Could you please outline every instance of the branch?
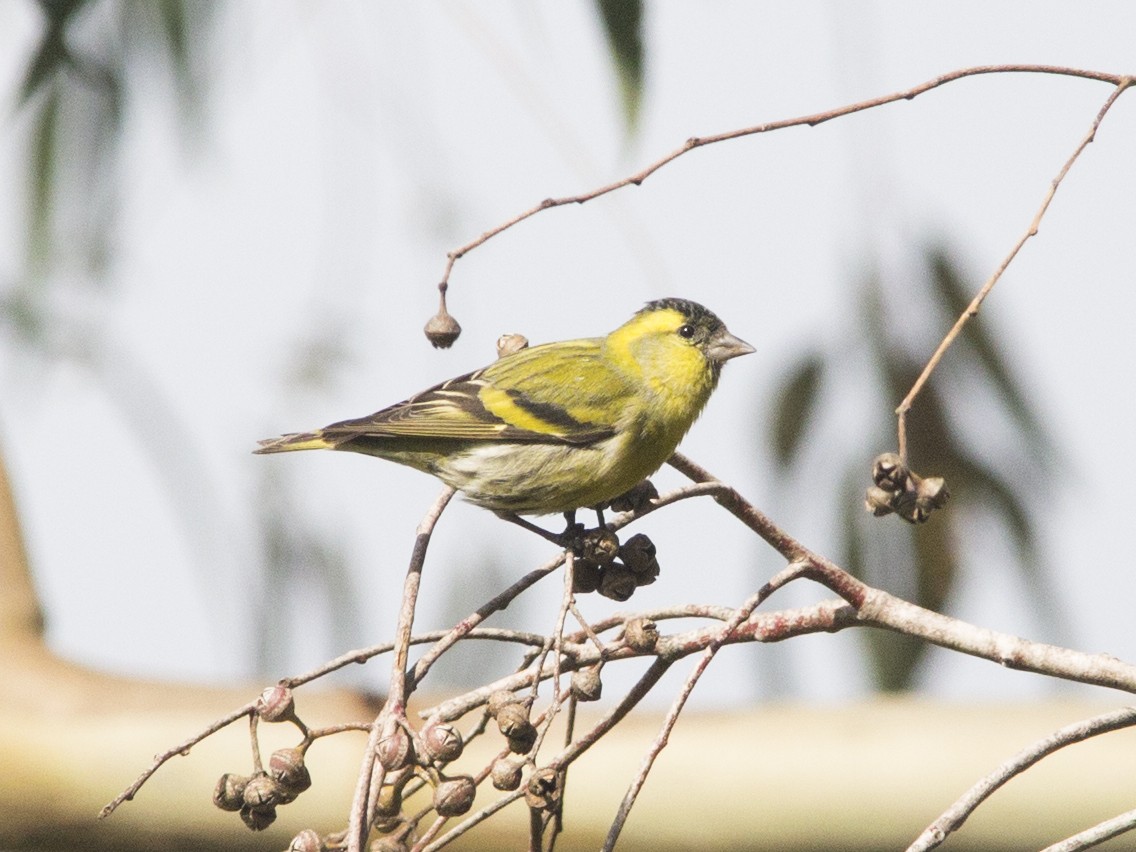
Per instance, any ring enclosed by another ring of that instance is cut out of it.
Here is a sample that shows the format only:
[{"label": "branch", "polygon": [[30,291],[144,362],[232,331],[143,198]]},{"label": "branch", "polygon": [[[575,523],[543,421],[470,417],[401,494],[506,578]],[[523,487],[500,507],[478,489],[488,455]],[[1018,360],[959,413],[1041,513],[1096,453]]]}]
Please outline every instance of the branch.
[{"label": "branch", "polygon": [[1116,86],[1096,115],[1088,131],[1052,181],[1047,193],[1029,226],[994,272],[980,289],[936,349],[904,399],[896,409],[898,436],[898,449],[901,462],[907,465],[906,415],[937,365],[970,319],[977,315],[983,302],[1027,241],[1038,233],[1040,223],[1054,198],[1057,190],[1071,168],[1084,150],[1094,141],[1097,130],[1105,116],[1122,93],[1136,82],[1133,77],[1121,77],[1116,82]]},{"label": "branch", "polygon": [[347,845],[348,852],[361,852],[369,834],[374,801],[382,784],[384,772],[376,757],[376,750],[381,739],[393,733],[393,727],[404,721],[408,684],[406,670],[416,604],[422,569],[433,530],[440,516],[454,495],[456,490],[446,485],[419,525],[405,582],[396,630],[389,693],[383,708],[372,725],[362,762],[350,811]]},{"label": "branch", "polygon": [[675,699],[665,718],[663,725],[644,758],[638,771],[622,801],[610,828],[602,848],[606,852],[613,850],[632,807],[657,757],[668,743],[670,734],[676,724],[680,714],[699,679],[727,638],[750,616],[766,595],[763,588],[745,603],[728,622],[719,629],[717,637],[706,649]]},{"label": "branch", "polygon": [[1095,846],[1107,840],[1136,828],[1136,810],[1131,810],[1111,819],[1102,822],[1093,827],[1043,849],[1042,852],[1075,852]]},{"label": "branch", "polygon": [[[1127,707],[1064,727],[1020,752],[977,783],[930,825],[908,848],[907,852],[925,852],[935,848],[945,841],[950,833],[957,830],[977,807],[996,790],[1012,778],[1028,769],[1059,749],[1095,736],[1128,727],[1136,724],[1136,707]],[[1058,845],[1050,849],[1077,849],[1086,847]],[[1098,842],[1115,835],[1118,831],[1101,836]],[[1133,826],[1129,823],[1125,831]]]},{"label": "branch", "polygon": [[579,194],[545,199],[486,231],[474,239],[450,251],[438,289],[444,293],[456,261],[494,237],[542,211],[571,204],[581,204],[631,185],[638,186],[655,172],[692,150],[712,144],[796,126],[815,126],[836,118],[903,100],[909,100],[948,83],[971,76],[1002,73],[1037,73],[1069,76],[1109,83],[1122,88],[1131,84],[1131,78],[1127,76],[1059,66],[1028,64],[1008,64],[970,67],[950,72],[908,89],[813,114],[755,125],[711,135],[689,138],[682,145],[636,172],[623,178]]}]

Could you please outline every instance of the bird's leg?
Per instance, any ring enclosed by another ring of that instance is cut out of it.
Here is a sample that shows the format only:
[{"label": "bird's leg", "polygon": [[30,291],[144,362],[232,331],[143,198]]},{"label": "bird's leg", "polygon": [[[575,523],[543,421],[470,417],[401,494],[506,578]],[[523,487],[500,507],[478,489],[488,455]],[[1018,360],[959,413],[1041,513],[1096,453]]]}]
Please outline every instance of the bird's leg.
[{"label": "bird's leg", "polygon": [[576,509],[565,511],[564,516],[566,524],[565,530],[561,535],[562,546],[571,550],[578,555],[582,552],[582,540],[585,531],[583,525],[576,522]]},{"label": "bird's leg", "polygon": [[597,516],[597,520],[598,524],[597,529],[602,530],[606,529],[606,523],[604,517],[602,506],[598,506],[594,508],[594,510]]},{"label": "bird's leg", "polygon": [[574,512],[566,512],[565,517],[569,525],[563,534],[552,533],[512,512],[497,512],[499,517],[536,534],[559,547],[576,550],[582,530],[579,525],[575,523]]}]

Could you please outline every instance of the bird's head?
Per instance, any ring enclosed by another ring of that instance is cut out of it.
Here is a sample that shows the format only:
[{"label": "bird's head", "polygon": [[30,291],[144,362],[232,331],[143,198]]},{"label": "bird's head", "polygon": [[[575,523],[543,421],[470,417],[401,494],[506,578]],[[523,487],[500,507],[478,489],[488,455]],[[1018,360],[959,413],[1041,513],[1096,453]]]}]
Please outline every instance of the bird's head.
[{"label": "bird's head", "polygon": [[716,385],[722,365],[729,359],[755,351],[752,346],[730,333],[723,322],[713,313],[698,303],[680,298],[665,298],[650,302],[607,338],[613,356],[638,372],[654,387],[661,390],[671,384],[689,387],[705,386],[707,395]]}]

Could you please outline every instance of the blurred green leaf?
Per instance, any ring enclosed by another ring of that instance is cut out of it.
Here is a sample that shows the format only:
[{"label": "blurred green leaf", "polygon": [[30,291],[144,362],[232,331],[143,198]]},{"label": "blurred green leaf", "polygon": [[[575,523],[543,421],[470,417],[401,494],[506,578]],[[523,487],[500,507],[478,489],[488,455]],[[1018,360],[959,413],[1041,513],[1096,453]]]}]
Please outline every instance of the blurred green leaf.
[{"label": "blurred green leaf", "polygon": [[640,0],[597,0],[597,7],[618,74],[625,121],[629,131],[635,128],[638,120],[644,76],[644,49],[642,37],[643,6]]},{"label": "blurred green leaf", "polygon": [[20,91],[20,104],[27,102],[59,72],[70,64],[71,56],[66,43],[67,28],[77,13],[89,0],[40,0],[39,5],[45,19],[44,29],[40,41],[29,62]]},{"label": "blurred green leaf", "polygon": [[185,73],[189,59],[189,53],[187,9],[183,0],[149,0],[145,5],[149,6],[157,16],[161,28],[165,36],[169,54],[175,67],[180,69],[180,73]]},{"label": "blurred green leaf", "polygon": [[[842,564],[854,575],[938,612],[946,608],[959,579],[964,516],[949,506],[921,526],[908,526],[890,517],[867,520],[863,507],[870,458],[896,442],[894,408],[909,392],[937,340],[918,340],[921,325],[900,327],[905,320],[893,306],[878,272],[873,269],[861,282],[855,332],[870,355],[871,375],[880,398],[874,424],[866,424],[862,445],[849,459],[831,459],[830,466],[845,469],[837,520],[842,531]],[[1023,450],[1031,464],[993,466],[979,450],[987,436],[965,431],[962,418],[952,418],[953,408],[966,404],[956,388],[945,383],[943,373],[932,374],[906,416],[907,454],[916,474],[944,477],[954,496],[953,501],[998,524],[1013,541],[1018,563],[1030,582],[1034,610],[1058,631],[1062,621],[1047,593],[1039,559],[1035,524],[1026,496],[1046,484],[1041,462],[1048,447],[1041,422],[1013,377],[995,336],[976,317],[968,324],[950,357],[962,373],[987,379],[994,393],[1007,404],[996,412],[1025,436]],[[798,462],[809,430],[803,424],[823,405],[824,377],[839,372],[845,351],[817,354],[788,366],[774,396],[770,426],[774,460],[782,468]],[[883,631],[867,631],[865,647],[878,688],[891,691],[909,688],[927,647],[921,641]],[[905,284],[921,290],[956,318],[972,299],[947,250],[937,247],[925,251],[923,276]],[[805,488],[816,489],[816,483],[802,483]]]},{"label": "blurred green leaf", "polygon": [[55,180],[55,173],[60,94],[57,86],[52,86],[47,95],[38,106],[39,112],[32,131],[29,176],[30,192],[28,241],[30,258],[36,267],[42,266],[50,250],[48,234]]},{"label": "blurred green leaf", "polygon": [[785,378],[777,392],[773,405],[771,421],[775,461],[783,469],[793,462],[807,432],[812,413],[816,404],[823,377],[825,364],[819,353],[810,353],[801,359]]}]

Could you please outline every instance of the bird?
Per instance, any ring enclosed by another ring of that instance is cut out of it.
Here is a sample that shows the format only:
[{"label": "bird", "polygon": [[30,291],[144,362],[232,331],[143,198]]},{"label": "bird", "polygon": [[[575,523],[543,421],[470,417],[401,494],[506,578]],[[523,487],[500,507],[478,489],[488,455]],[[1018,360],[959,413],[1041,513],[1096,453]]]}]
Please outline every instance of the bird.
[{"label": "bird", "polygon": [[572,528],[577,508],[601,508],[651,475],[666,462],[707,404],[726,361],[755,351],[751,345],[733,335],[716,315],[698,303],[680,297],[653,300],[607,336],[548,343],[514,351],[483,368],[449,380],[367,416],[337,422],[319,429],[262,440],[254,452],[262,454],[315,449],[352,451],[390,460],[436,476],[475,504],[534,530],[520,515],[564,514]]}]

